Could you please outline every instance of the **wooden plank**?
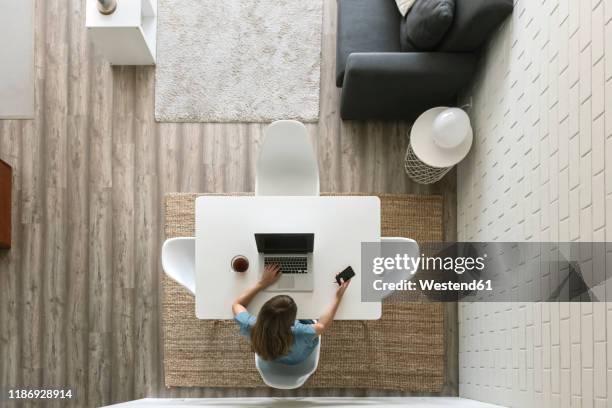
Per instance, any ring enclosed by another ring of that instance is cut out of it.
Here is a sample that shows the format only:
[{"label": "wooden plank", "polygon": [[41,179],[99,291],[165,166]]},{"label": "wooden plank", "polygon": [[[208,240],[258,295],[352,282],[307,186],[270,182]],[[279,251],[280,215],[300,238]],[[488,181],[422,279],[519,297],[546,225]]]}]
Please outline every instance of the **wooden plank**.
[{"label": "wooden plank", "polygon": [[[41,283],[43,247],[43,202],[41,194],[44,187],[42,164],[42,141],[45,127],[44,114],[44,95],[42,91],[44,87],[46,60],[46,2],[35,2],[35,58],[37,62],[35,66],[35,120],[23,123],[21,158],[21,189],[20,206],[22,255],[19,266],[22,278],[21,285],[21,310],[23,323],[20,334],[21,348],[21,388],[40,388],[42,384],[42,288]],[[22,405],[28,407],[37,405],[33,402],[27,401]]]},{"label": "wooden plank", "polygon": [[[68,61],[67,30],[67,3],[58,1],[50,3],[47,9],[47,17],[56,24],[47,25],[47,39],[52,46],[47,49],[47,63],[45,71],[44,93],[45,97],[45,125],[43,143],[43,165],[46,182],[42,197],[45,203],[44,212],[45,228],[43,238],[43,273],[42,277],[44,317],[43,324],[43,387],[56,388],[65,387],[65,370],[66,340],[65,325],[66,295],[66,257],[67,253],[66,242],[67,225],[66,196],[67,177],[66,162],[66,130]],[[61,401],[53,401],[50,406],[60,406]]]},{"label": "wooden plank", "polygon": [[[182,136],[182,126],[174,123],[161,123],[156,126],[157,136],[159,138],[158,155],[159,159],[158,168],[158,201],[160,205],[160,227],[158,231],[158,239],[161,245],[166,240],[164,229],[164,213],[163,209],[164,203],[164,192],[169,191],[179,191],[179,177],[180,145],[179,141]],[[162,321],[159,321],[157,337],[159,339],[158,348],[159,355],[162,355],[163,333]],[[165,389],[163,377],[160,375],[158,379],[159,383],[157,388],[167,391],[163,394],[173,397],[179,396],[177,393]],[[163,359],[157,358],[157,369],[159,373],[163,373]],[[162,285],[158,285],[157,299],[163,298],[163,289]],[[157,316],[162,316],[162,303],[158,299],[157,309]],[[160,278],[164,272],[162,267],[158,264],[157,275]]]},{"label": "wooden plank", "polygon": [[459,363],[458,359],[459,347],[458,320],[458,304],[455,302],[447,302],[443,304],[444,316],[444,328],[445,334],[444,338],[445,356],[445,381],[442,390],[442,394],[452,396],[458,396],[459,382]]},{"label": "wooden plank", "polygon": [[224,191],[231,192],[245,192],[251,176],[249,173],[250,169],[249,162],[251,147],[252,146],[249,142],[248,125],[244,124],[230,126],[225,124],[225,154],[226,176],[225,180]]},{"label": "wooden plank", "polygon": [[411,124],[403,122],[396,123],[393,135],[384,146],[385,151],[382,156],[387,157],[387,162],[395,165],[384,164],[383,168],[385,172],[385,177],[389,182],[387,192],[395,192],[412,191],[417,194],[429,194],[429,189],[423,189],[419,186],[415,186],[413,182],[406,175],[404,167],[405,157],[406,152],[409,142],[409,132],[411,128]]},{"label": "wooden plank", "polygon": [[135,344],[133,335],[134,329],[134,288],[135,284],[134,255],[135,238],[134,233],[134,193],[135,183],[134,122],[135,93],[133,88],[135,84],[135,67],[115,67],[114,72],[113,109],[115,113],[113,117],[112,144],[113,157],[112,176],[113,241],[112,295],[112,359],[111,364],[113,375],[111,382],[111,401],[114,403],[128,400],[134,392],[134,378]]},{"label": "wooden plank", "polygon": [[163,205],[164,191],[179,191],[179,161],[181,156],[180,151],[179,141],[182,136],[181,131],[182,127],[174,123],[159,123],[156,127],[156,136],[159,140],[159,150],[158,154],[159,160],[158,166],[159,182],[159,202]]},{"label": "wooden plank", "polygon": [[[21,388],[40,388],[42,383],[42,373],[43,369],[42,358],[42,328],[43,306],[42,308],[40,278],[42,270],[42,224],[23,224],[21,234],[23,246],[20,268],[22,276],[22,301],[21,310],[23,322],[20,338],[22,344],[21,351],[22,373]],[[37,406],[32,402],[26,402],[24,406]]]},{"label": "wooden plank", "polygon": [[70,407],[85,407],[87,397],[88,349],[88,272],[89,196],[88,192],[89,164],[89,121],[87,116],[89,107],[89,43],[86,30],[82,30],[82,23],[85,17],[85,2],[68,2],[69,21],[67,25],[69,47],[68,80],[68,102],[67,113],[68,117],[67,140],[67,189],[68,203],[67,260],[66,339],[66,386],[74,390],[74,398],[63,402]]},{"label": "wooden plank", "polygon": [[180,154],[181,160],[179,164],[180,172],[180,191],[195,192],[201,191],[201,180],[203,177],[203,171],[201,163],[203,162],[202,155],[203,151],[202,146],[202,136],[200,130],[201,126],[198,124],[187,124],[182,124],[182,133],[180,142],[181,148]]},{"label": "wooden plank", "polygon": [[109,405],[111,399],[111,351],[112,275],[112,120],[112,101],[113,87],[108,85],[113,82],[111,67],[96,56],[93,66],[90,90],[91,95],[90,129],[89,208],[88,267],[89,271],[88,284],[88,318],[89,322],[88,353],[88,369],[87,406]]},{"label": "wooden plank", "polygon": [[158,139],[155,132],[155,124],[153,116],[154,102],[153,86],[154,72],[152,67],[137,69],[135,83],[137,94],[135,106],[136,132],[134,137],[135,149],[135,223],[134,228],[137,245],[134,259],[135,281],[135,328],[134,339],[136,343],[136,363],[134,369],[136,398],[151,395],[162,385],[158,362],[160,353],[158,304],[160,259],[159,222],[162,205],[158,199],[157,182]]},{"label": "wooden plank", "polygon": [[111,274],[112,268],[112,199],[110,189],[104,189],[90,194],[89,251],[89,284],[88,293],[89,305],[88,370],[87,405],[108,405],[111,401],[111,386],[112,372],[111,367],[112,355],[111,310],[112,288]]},{"label": "wooden plank", "polygon": [[68,401],[70,406],[78,407],[84,405],[87,392],[88,335],[89,328],[87,305],[88,304],[89,228],[88,157],[88,143],[87,122],[86,118],[74,116],[69,121],[68,135],[71,141],[68,148],[68,209],[69,218],[67,222],[67,262],[66,333],[66,350],[69,350],[66,359],[66,384],[78,391],[76,398]]},{"label": "wooden plank", "polygon": [[336,191],[340,192],[344,191],[341,186],[342,180],[341,176],[342,163],[341,136],[341,121],[339,117],[340,92],[335,83],[336,22],[337,6],[337,1],[324,1],[322,41],[321,81],[320,104],[320,118],[317,131],[311,130],[311,135],[316,142],[319,160],[320,178],[320,190],[327,192]]},{"label": "wooden plank", "polygon": [[365,161],[361,167],[360,155],[362,156],[367,144],[367,138],[364,137],[366,130],[366,124],[361,122],[343,122],[340,128],[340,137],[339,148],[342,152],[341,159],[341,164],[340,183],[338,187],[342,192],[359,192],[363,188],[367,188],[367,179],[369,175],[371,161]]},{"label": "wooden plank", "polygon": [[203,145],[203,153],[204,175],[203,186],[201,191],[206,192],[219,192],[224,191],[225,180],[226,176],[226,168],[223,155],[224,149],[223,141],[225,125],[215,123],[204,126]]},{"label": "wooden plank", "polygon": [[[255,190],[256,168],[261,146],[264,138],[264,130],[267,125],[258,123],[248,124],[247,135],[247,144],[246,155],[247,153],[244,178],[245,182],[242,190],[248,192]],[[317,126],[310,124],[307,127],[310,133],[316,132]],[[316,134],[310,136],[314,139],[316,139]]]}]

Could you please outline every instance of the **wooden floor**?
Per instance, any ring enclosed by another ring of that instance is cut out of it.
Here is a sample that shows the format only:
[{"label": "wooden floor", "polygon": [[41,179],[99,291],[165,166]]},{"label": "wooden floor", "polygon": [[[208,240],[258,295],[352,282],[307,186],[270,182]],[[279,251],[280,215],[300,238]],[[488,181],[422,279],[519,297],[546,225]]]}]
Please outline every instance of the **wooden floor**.
[{"label": "wooden floor", "polygon": [[[234,192],[254,190],[254,163],[262,135],[263,124],[159,124],[154,121],[154,67],[109,67],[88,42],[84,26],[84,0],[36,1],[36,119],[32,121],[0,121],[0,156],[14,167],[14,248],[0,253],[0,389],[56,387],[71,388],[77,397],[69,404],[62,402],[56,406],[94,406],[151,396],[378,395],[385,394],[357,390],[303,391],[279,393],[266,390],[197,389],[171,390],[164,389],[160,334],[160,246],[163,241],[162,199],[165,192]],[[455,172],[434,188],[414,185],[402,170],[409,123],[344,123],[338,118],[339,94],[334,84],[335,34],[335,1],[325,0],[320,123],[308,126],[317,147],[322,191],[351,192],[441,193],[445,196],[446,239],[456,239]],[[454,395],[457,391],[456,305],[447,305],[447,383],[443,394]]]}]

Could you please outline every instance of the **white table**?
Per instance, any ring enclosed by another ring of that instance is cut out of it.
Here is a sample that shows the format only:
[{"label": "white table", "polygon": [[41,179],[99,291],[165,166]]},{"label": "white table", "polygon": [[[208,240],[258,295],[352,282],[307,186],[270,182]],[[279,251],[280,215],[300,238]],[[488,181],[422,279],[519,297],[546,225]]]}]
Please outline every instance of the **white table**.
[{"label": "white table", "polygon": [[[345,196],[323,197],[248,197],[205,196],[196,198],[196,316],[201,319],[233,319],[231,305],[237,296],[259,279],[259,257],[254,237],[255,233],[315,233],[313,257],[314,290],[310,292],[286,292],[296,300],[298,307],[298,319],[318,318],[331,302],[337,287],[333,280],[336,273],[351,265],[357,274],[353,279],[337,312],[336,319],[353,320],[369,320],[380,319],[382,305],[378,302],[361,302],[361,242],[375,242],[380,240],[380,201],[378,197],[353,197]],[[251,263],[247,272],[239,273],[232,271],[230,263],[235,255],[245,255]],[[280,292],[260,292],[247,308],[255,315],[264,302]]]}]

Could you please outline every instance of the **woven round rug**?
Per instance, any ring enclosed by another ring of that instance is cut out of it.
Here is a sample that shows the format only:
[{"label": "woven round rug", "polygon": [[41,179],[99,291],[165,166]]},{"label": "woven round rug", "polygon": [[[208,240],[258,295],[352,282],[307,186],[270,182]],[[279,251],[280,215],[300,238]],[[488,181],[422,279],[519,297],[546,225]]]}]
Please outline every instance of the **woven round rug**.
[{"label": "woven round rug", "polygon": [[[382,319],[375,321],[336,321],[322,337],[321,357],[317,370],[303,388],[349,388],[391,390],[420,393],[440,393],[444,380],[444,328],[443,305],[439,303],[421,303],[389,300],[383,303]],[[246,339],[240,336],[236,324],[230,320],[198,320],[195,315],[195,300],[186,290],[164,275],[163,280],[163,318],[165,383],[167,387],[266,387],[255,368],[254,356]],[[443,239],[443,205],[441,196],[379,195],[381,202],[381,227],[383,236],[401,236],[413,238],[419,242],[437,242]],[[195,199],[199,194],[174,193],[166,195],[165,210],[165,237],[195,236]]]}]

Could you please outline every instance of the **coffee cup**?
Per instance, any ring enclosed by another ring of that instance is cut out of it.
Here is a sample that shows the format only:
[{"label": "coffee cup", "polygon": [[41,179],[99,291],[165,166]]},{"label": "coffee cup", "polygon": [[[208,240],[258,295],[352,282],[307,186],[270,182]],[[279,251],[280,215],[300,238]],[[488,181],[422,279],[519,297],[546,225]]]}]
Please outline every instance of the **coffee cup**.
[{"label": "coffee cup", "polygon": [[232,269],[236,272],[242,273],[247,271],[249,267],[249,263],[248,259],[244,256],[240,255],[237,255],[232,259],[231,264]]}]

